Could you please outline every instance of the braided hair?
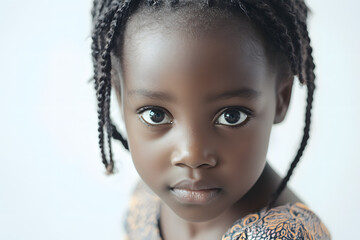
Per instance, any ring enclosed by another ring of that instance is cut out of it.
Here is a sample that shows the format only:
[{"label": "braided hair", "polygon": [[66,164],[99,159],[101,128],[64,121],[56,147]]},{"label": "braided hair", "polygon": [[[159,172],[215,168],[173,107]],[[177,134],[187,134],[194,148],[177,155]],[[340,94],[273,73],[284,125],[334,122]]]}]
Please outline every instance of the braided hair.
[{"label": "braided hair", "polygon": [[[246,14],[248,18],[258,25],[277,49],[287,57],[292,76],[297,76],[301,84],[307,86],[307,101],[303,134],[299,149],[287,173],[271,197],[267,205],[267,210],[271,208],[286,186],[306,147],[309,136],[313,95],[315,88],[314,82],[315,78],[314,70],[315,66],[312,55],[312,49],[307,27],[307,16],[309,10],[303,0],[195,0],[194,4],[200,4],[205,7],[217,7],[232,10],[238,10]],[[134,13],[140,6],[157,9],[165,5],[172,8],[179,6],[182,1],[178,0],[94,0],[91,14],[93,22],[92,39],[92,55],[94,71],[93,79],[95,84],[98,108],[98,134],[102,160],[109,175],[114,172],[114,163],[112,153],[111,138],[118,140],[122,143],[125,149],[129,150],[127,141],[117,130],[110,117],[111,71],[111,60],[110,53],[115,47],[116,36],[123,36],[123,30],[130,15]],[[108,148],[108,161],[105,153],[105,134]]]}]

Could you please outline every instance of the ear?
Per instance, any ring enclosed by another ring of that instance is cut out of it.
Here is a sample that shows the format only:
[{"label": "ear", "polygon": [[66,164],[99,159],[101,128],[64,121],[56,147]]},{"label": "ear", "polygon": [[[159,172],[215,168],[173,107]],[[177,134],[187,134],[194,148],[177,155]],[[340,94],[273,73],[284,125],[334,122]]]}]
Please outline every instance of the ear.
[{"label": "ear", "polygon": [[274,123],[275,124],[279,123],[283,121],[286,115],[289,105],[291,97],[293,84],[294,76],[292,76],[285,79],[281,79],[279,84],[278,85],[276,91],[276,111],[273,124]]}]

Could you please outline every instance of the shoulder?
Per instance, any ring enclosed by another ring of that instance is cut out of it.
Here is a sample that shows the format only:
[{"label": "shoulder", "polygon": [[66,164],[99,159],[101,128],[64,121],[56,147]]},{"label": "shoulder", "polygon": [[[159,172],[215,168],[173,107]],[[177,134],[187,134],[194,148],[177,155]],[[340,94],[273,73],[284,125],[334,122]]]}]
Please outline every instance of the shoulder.
[{"label": "shoulder", "polygon": [[159,199],[145,183],[141,180],[139,180],[131,195],[128,209],[126,213],[124,224],[125,235],[125,239],[156,239],[156,240],[160,239],[159,234],[158,224],[159,210]]},{"label": "shoulder", "polygon": [[151,190],[142,180],[139,180],[132,193],[129,203],[127,213],[127,221],[128,223],[133,221],[134,220],[138,220],[136,221],[143,219],[144,215],[144,214],[149,215],[149,217],[145,219],[149,220],[150,219],[155,220],[152,217],[157,214],[159,200],[157,196]]},{"label": "shoulder", "polygon": [[284,205],[275,207],[266,212],[264,208],[256,213],[248,215],[236,221],[223,237],[222,240],[242,240],[265,239],[271,240],[280,239],[318,240],[327,240],[332,238],[328,230],[318,216],[305,205],[299,202],[295,203],[288,203]]}]

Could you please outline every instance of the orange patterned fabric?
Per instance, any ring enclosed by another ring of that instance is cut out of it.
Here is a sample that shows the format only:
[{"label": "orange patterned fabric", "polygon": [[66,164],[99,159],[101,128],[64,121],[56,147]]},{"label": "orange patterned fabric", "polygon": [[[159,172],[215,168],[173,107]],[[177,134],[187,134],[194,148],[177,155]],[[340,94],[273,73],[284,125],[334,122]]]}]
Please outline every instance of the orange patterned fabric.
[{"label": "orange patterned fabric", "polygon": [[[306,240],[327,240],[332,238],[325,225],[322,223],[318,216],[305,205],[299,202],[291,204],[291,203],[273,208],[266,212],[264,209],[239,219],[232,225],[222,237],[221,240],[285,240],[289,239]],[[160,208],[160,198],[152,192],[142,181],[139,181],[134,191],[130,201],[130,206],[126,214],[125,227],[126,234],[124,240],[163,240],[161,236],[159,228]]]}]

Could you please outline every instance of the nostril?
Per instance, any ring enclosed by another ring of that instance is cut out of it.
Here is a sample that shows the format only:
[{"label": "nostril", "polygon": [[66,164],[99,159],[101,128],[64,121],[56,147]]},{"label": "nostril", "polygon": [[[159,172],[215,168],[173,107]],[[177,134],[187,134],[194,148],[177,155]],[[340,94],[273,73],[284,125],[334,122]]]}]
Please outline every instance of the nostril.
[{"label": "nostril", "polygon": [[213,167],[213,165],[207,164],[201,164],[201,165],[197,167],[202,168],[209,168]]},{"label": "nostril", "polygon": [[216,166],[216,162],[215,164],[203,163],[198,164],[198,162],[194,161],[196,162],[192,162],[186,161],[188,162],[180,162],[173,164],[176,166],[182,167],[199,168],[211,168],[215,166]]},{"label": "nostril", "polygon": [[171,157],[171,164],[175,166],[195,168],[211,168],[217,165],[217,159],[215,155],[210,153],[207,151],[198,151],[198,149],[195,150],[197,151],[190,151],[187,149],[183,149],[183,151],[176,151],[172,152]]}]

